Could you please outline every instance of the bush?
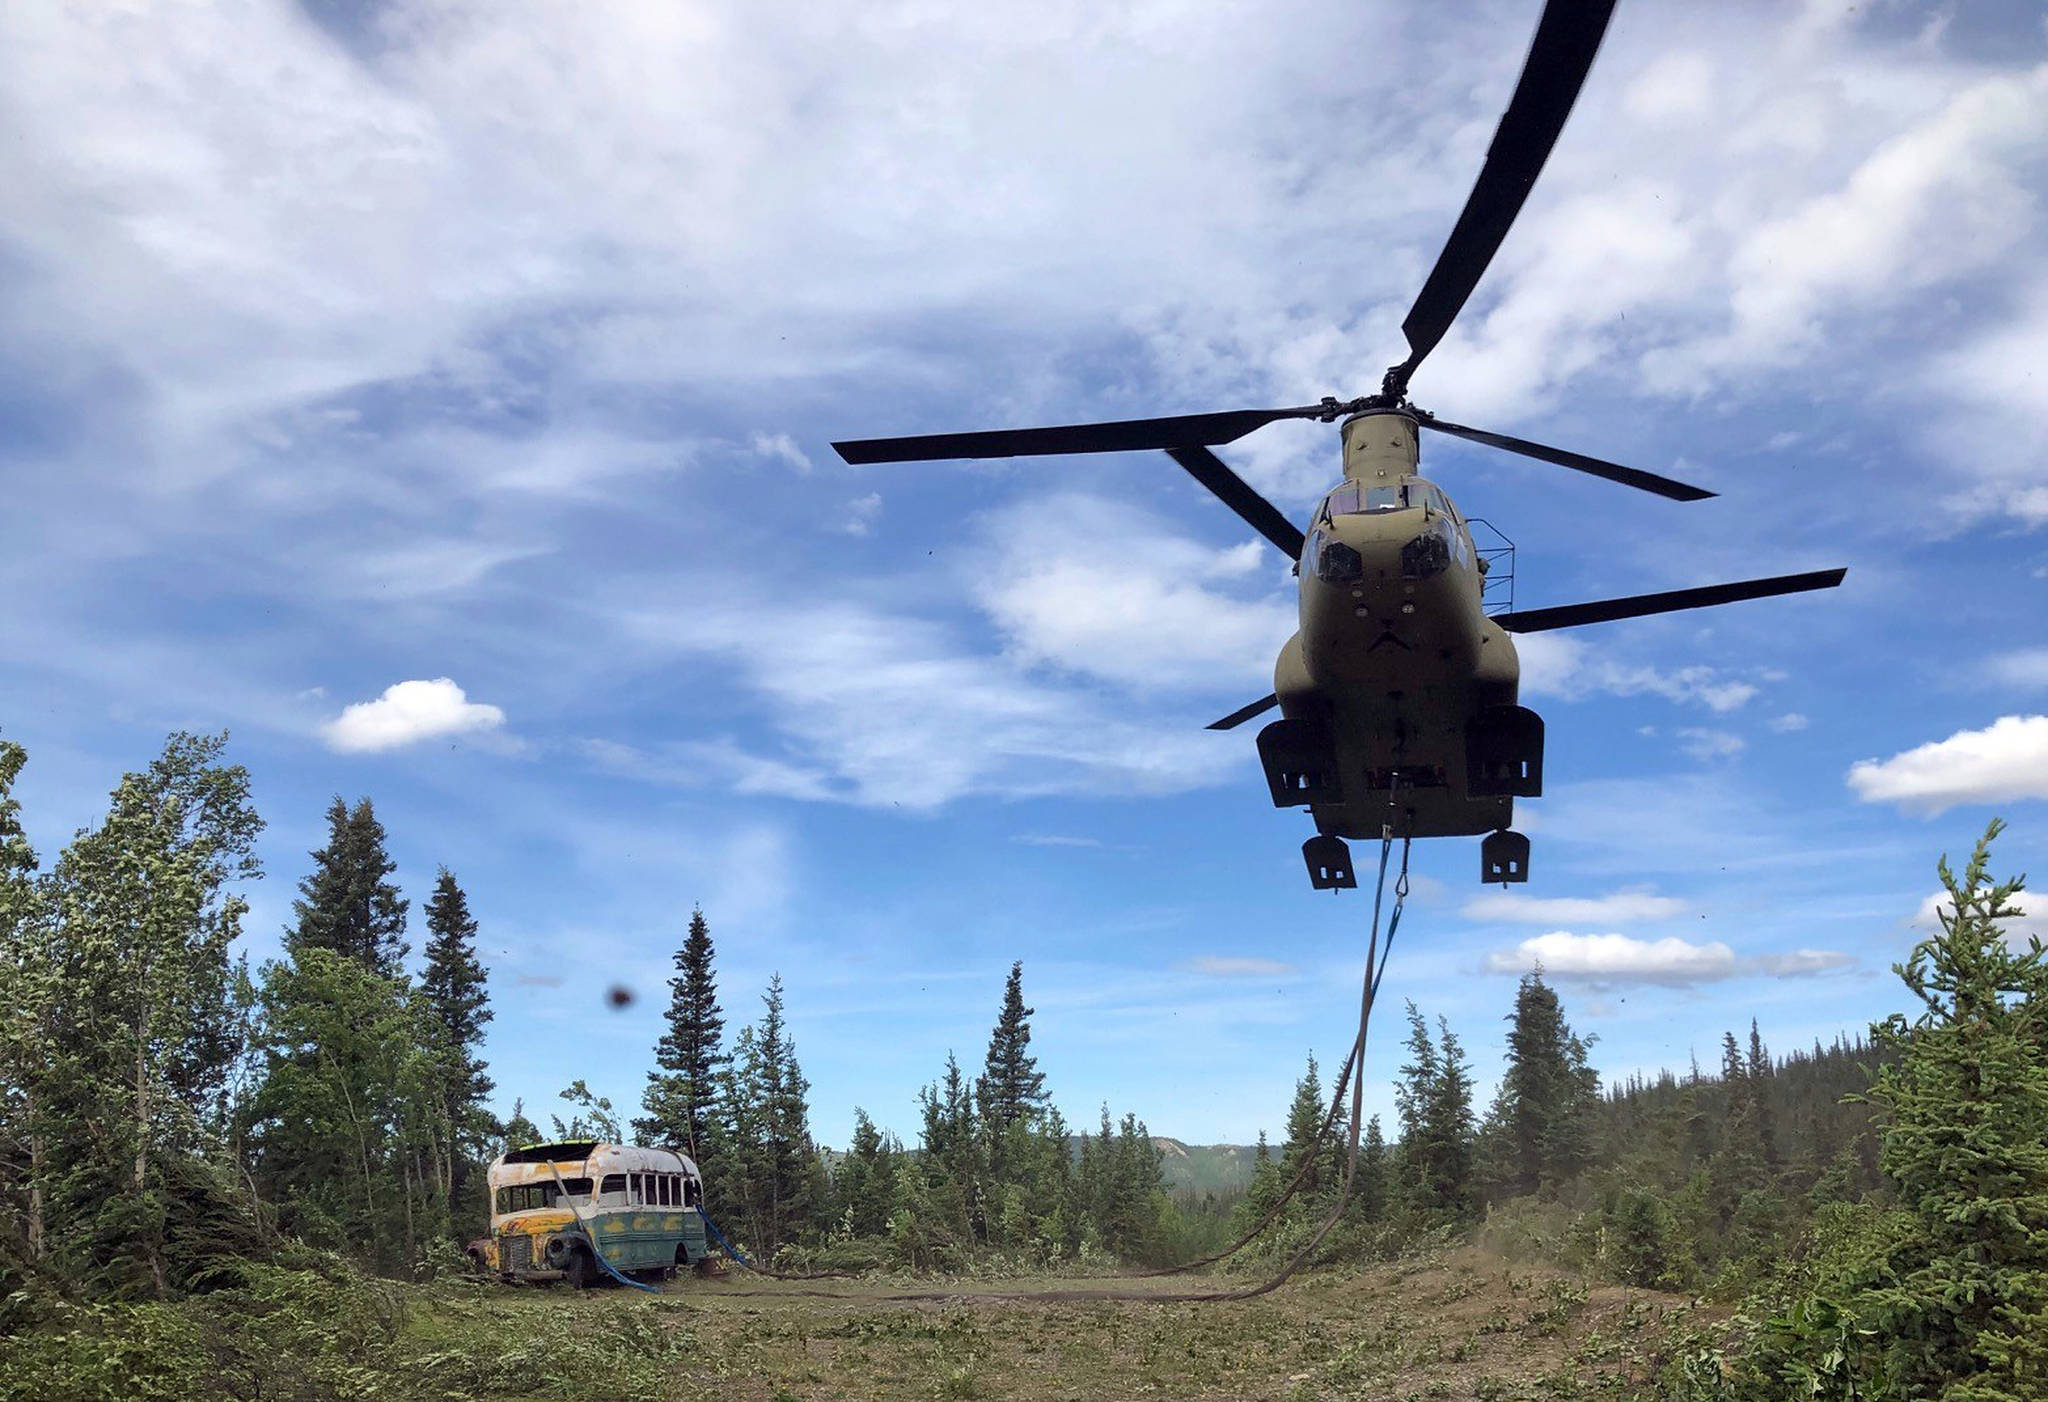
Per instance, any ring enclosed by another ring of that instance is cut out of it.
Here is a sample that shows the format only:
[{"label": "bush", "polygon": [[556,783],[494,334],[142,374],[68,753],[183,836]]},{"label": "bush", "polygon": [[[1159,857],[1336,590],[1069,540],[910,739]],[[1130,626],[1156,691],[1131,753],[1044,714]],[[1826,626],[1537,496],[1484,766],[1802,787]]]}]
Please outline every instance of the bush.
[{"label": "bush", "polygon": [[1642,1287],[1668,1286],[1682,1281],[1684,1274],[1671,1259],[1670,1246],[1675,1224],[1672,1213],[1661,1198],[1638,1188],[1622,1193],[1606,1238],[1607,1267],[1621,1283]]}]

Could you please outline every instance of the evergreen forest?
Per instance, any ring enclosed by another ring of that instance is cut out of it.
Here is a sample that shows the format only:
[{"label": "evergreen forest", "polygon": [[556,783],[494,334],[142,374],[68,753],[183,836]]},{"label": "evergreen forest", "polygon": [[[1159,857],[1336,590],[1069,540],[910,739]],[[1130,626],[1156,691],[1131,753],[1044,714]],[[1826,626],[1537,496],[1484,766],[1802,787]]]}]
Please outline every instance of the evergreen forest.
[{"label": "evergreen forest", "polygon": [[[719,988],[712,919],[698,909],[678,938],[665,1016],[638,1107],[620,1107],[573,1079],[554,1104],[497,1115],[482,1043],[493,1014],[478,925],[457,874],[443,867],[423,901],[400,890],[371,799],[332,802],[325,845],[308,855],[279,957],[252,968],[239,950],[261,821],[224,735],[179,734],[113,790],[105,816],[47,859],[30,847],[12,790],[29,756],[0,739],[0,976],[11,1015],[0,1027],[0,1396],[181,1396],[203,1375],[225,1396],[340,1395],[353,1350],[332,1329],[391,1330],[392,1284],[460,1277],[464,1242],[488,1230],[487,1164],[509,1145],[582,1137],[676,1147],[702,1166],[706,1210],[751,1257],[795,1274],[1099,1273],[1180,1264],[1244,1243],[1223,1268],[1251,1281],[1315,1245],[1309,1280],[1457,1242],[1719,1307],[1719,1327],[1673,1344],[1651,1394],[1695,1399],[2048,1397],[2048,962],[2038,941],[2009,936],[2021,883],[1994,872],[1995,822],[1959,871],[1942,861],[1942,924],[1897,967],[1903,1012],[1822,1046],[1770,1048],[1755,1024],[1724,1032],[1719,1062],[1604,1086],[1555,986],[1530,973],[1502,1009],[1508,1050],[1490,1103],[1474,1100],[1480,1074],[1442,1009],[1379,1007],[1367,1071],[1394,1079],[1395,1117],[1352,1126],[1346,1097],[1312,1056],[1242,1182],[1171,1189],[1161,1144],[1133,1108],[1101,1106],[1070,1124],[1038,1067],[1021,961],[995,992],[988,1044],[936,1067],[906,1137],[858,1112],[849,1143],[827,1150],[811,1133],[807,1082],[779,976],[757,991]],[[296,1350],[324,1358],[300,1392],[265,1381],[264,1360]]]}]

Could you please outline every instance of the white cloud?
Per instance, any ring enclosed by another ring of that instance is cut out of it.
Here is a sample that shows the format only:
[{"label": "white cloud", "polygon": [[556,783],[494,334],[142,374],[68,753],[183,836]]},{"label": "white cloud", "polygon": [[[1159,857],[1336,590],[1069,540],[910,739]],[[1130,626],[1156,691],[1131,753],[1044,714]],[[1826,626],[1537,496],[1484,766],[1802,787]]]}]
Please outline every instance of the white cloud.
[{"label": "white cloud", "polygon": [[1985,803],[2048,798],[2048,715],[2004,716],[1985,729],[1961,731],[1942,741],[1928,743],[1884,760],[1862,760],[1850,768],[1846,780],[1865,802],[1890,802],[1932,816],[1963,803]]},{"label": "white cloud", "polygon": [[1767,722],[1768,728],[1777,733],[1795,733],[1806,730],[1810,723],[1807,716],[1798,712],[1788,712]]},{"label": "white cloud", "polygon": [[1013,837],[1012,841],[1020,844],[1043,847],[1098,848],[1102,846],[1101,840],[1089,837],[1055,834],[1020,834]]},{"label": "white cloud", "polygon": [[1540,967],[1548,979],[1606,984],[1639,983],[1684,986],[1727,979],[1737,971],[1737,957],[1726,943],[1696,944],[1674,937],[1648,941],[1621,934],[1580,934],[1559,930],[1522,941],[1513,950],[1489,952],[1484,965],[1489,972],[1520,974]]},{"label": "white cloud", "polygon": [[[2016,949],[2025,948],[2031,939],[2037,938],[2048,944],[2048,902],[2031,893],[2022,891],[2009,898],[2007,904],[2013,915],[2003,924],[2007,943]],[[1939,929],[1941,917],[1954,911],[1945,892],[1936,892],[1924,898],[1911,922],[1913,926],[1930,933]]]},{"label": "white cloud", "polygon": [[1747,743],[1741,736],[1722,730],[1708,728],[1688,727],[1677,730],[1682,749],[1693,758],[1705,761],[1730,758],[1746,749]]},{"label": "white cloud", "polygon": [[1624,924],[1671,919],[1689,910],[1685,901],[1657,894],[1649,888],[1630,887],[1596,897],[1536,897],[1518,893],[1487,891],[1466,900],[1460,912],[1468,920],[1539,924]]},{"label": "white cloud", "polygon": [[1189,960],[1186,967],[1194,972],[1217,977],[1255,979],[1289,976],[1296,972],[1296,965],[1260,957],[1201,955]]},{"label": "white cloud", "polygon": [[1732,323],[1722,337],[1648,359],[1653,378],[1677,390],[1696,391],[1701,372],[1783,364],[1800,358],[1820,343],[1823,327],[1851,305],[1887,302],[1997,262],[2029,229],[2033,202],[2021,173],[2048,118],[2048,66],[2021,73],[1986,77],[1948,95],[1938,108],[1881,140],[1838,187],[1804,200],[1792,212],[1765,220],[1737,241],[1726,267],[1732,290]]},{"label": "white cloud", "polygon": [[1490,952],[1484,961],[1487,972],[1521,974],[1540,968],[1549,980],[1604,986],[1636,984],[1682,987],[1718,982],[1740,976],[1794,977],[1824,973],[1848,967],[1855,961],[1839,951],[1802,949],[1786,953],[1739,957],[1725,942],[1696,943],[1674,937],[1649,941],[1620,934],[1580,934],[1559,930],[1522,941],[1514,949]]},{"label": "white cloud", "polygon": [[491,732],[504,725],[505,714],[498,706],[468,701],[462,688],[447,677],[431,680],[408,680],[388,687],[377,700],[352,704],[320,728],[328,747],[343,753],[377,752],[401,747],[429,739]]},{"label": "white cloud", "polygon": [[973,587],[1016,659],[1026,664],[1049,664],[1145,692],[1184,688],[1269,688],[1274,657],[1295,626],[1295,604],[1255,578],[1246,582],[1260,593],[1251,599],[1213,585],[1244,579],[1271,545],[1261,541],[1218,551],[1170,533],[1153,517],[1097,497],[1065,494],[1022,500],[985,518],[981,526],[987,547],[972,556]]}]

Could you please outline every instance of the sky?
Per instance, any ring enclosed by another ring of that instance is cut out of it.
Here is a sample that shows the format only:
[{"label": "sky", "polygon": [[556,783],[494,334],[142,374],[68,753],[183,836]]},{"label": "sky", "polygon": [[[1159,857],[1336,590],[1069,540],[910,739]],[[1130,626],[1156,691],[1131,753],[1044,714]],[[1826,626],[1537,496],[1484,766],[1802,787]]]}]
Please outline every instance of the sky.
[{"label": "sky", "polygon": [[[574,1079],[635,1110],[690,909],[709,919],[730,1033],[779,971],[821,1141],[843,1145],[857,1104],[905,1137],[949,1050],[978,1066],[1011,962],[1022,961],[1039,1063],[1070,1121],[1135,1110],[1156,1133],[1208,1144],[1277,1133],[1306,1055],[1340,1061],[1354,1023],[1370,893],[1312,893],[1298,852],[1308,824],[1266,799],[1251,732],[1201,728],[1264,692],[1295,615],[1287,563],[1159,454],[846,467],[832,439],[1299,403],[1369,392],[1405,349],[1397,327],[1466,197],[1535,25],[1536,3],[930,3],[140,0],[0,9],[0,728],[31,755],[17,792],[46,861],[177,728],[227,732],[267,824],[243,952],[271,959],[333,796],[371,797],[415,903],[446,864],[470,895],[491,980],[496,1107],[545,1118]],[[1517,975],[1540,961],[1607,1080],[1716,1057],[1729,1027],[1790,1051],[1905,1008],[1893,965],[1928,931],[1936,865],[2004,815],[1998,870],[2048,869],[2048,28],[2032,4],[1622,2],[1574,115],[1517,226],[1412,396],[1441,415],[1699,482],[1721,496],[1685,505],[1435,436],[1423,470],[1517,543],[1515,602],[1526,607],[1843,565],[1841,590],[1524,639],[1524,700],[1548,720],[1547,794],[1517,807],[1534,849],[1527,887],[1480,887],[1476,839],[1423,842],[1368,1061],[1368,1107],[1390,1114],[1403,999],[1451,1023],[1490,1095]],[[1296,521],[1340,472],[1333,428],[1289,422],[1219,451]]]}]

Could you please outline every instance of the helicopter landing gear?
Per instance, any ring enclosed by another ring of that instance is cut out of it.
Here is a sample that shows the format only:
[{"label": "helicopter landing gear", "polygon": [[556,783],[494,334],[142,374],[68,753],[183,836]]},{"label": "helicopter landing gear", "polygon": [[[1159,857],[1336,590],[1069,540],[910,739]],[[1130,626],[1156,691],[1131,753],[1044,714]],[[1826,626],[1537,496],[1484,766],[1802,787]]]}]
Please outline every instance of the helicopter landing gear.
[{"label": "helicopter landing gear", "polygon": [[1489,835],[1481,842],[1482,882],[1504,884],[1523,883],[1528,880],[1530,845],[1527,835],[1504,828]]},{"label": "helicopter landing gear", "polygon": [[1357,884],[1348,845],[1343,839],[1330,835],[1319,835],[1306,840],[1302,849],[1312,885],[1317,890],[1354,889]]},{"label": "helicopter landing gear", "polygon": [[1327,726],[1304,718],[1291,718],[1272,722],[1260,731],[1256,744],[1275,807],[1285,808],[1343,801],[1334,741]]},{"label": "helicopter landing gear", "polygon": [[1474,797],[1540,797],[1542,790],[1544,727],[1541,716],[1521,706],[1488,706],[1469,721],[1466,730],[1468,793]]}]

